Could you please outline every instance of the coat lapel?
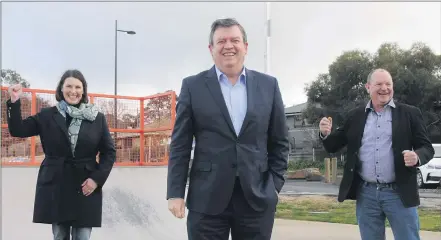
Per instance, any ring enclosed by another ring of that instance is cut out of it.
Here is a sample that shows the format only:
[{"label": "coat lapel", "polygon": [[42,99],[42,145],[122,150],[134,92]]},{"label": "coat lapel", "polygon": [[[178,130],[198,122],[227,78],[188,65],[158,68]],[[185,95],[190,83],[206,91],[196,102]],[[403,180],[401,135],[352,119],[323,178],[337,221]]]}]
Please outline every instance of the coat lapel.
[{"label": "coat lapel", "polygon": [[[53,117],[55,121],[60,128],[60,130],[64,133],[62,134],[66,137],[67,143],[68,144],[70,149],[71,149],[71,141],[69,137],[67,125],[66,120],[61,114],[55,106],[54,110],[54,114]],[[83,138],[84,132],[83,128],[83,124],[85,120],[83,120],[80,127],[78,135],[77,142],[76,146],[78,146],[78,142]]]},{"label": "coat lapel", "polygon": [[224,99],[222,93],[220,86],[220,84],[217,76],[216,73],[215,67],[213,67],[213,68],[209,70],[206,76],[206,83],[208,88],[216,103],[220,109],[231,131],[236,135],[234,129],[233,124],[231,119]]},{"label": "coat lapel", "polygon": [[239,136],[241,136],[250,122],[252,114],[254,110],[255,96],[257,92],[257,83],[254,79],[254,74],[253,76],[252,72],[247,69],[245,69],[246,76],[247,100],[247,109],[245,117],[240,131]]},{"label": "coat lapel", "polygon": [[60,128],[60,129],[63,133],[68,141],[70,142],[69,138],[68,131],[66,123],[66,119],[61,115],[56,107],[54,107],[54,112],[53,117],[55,121]]}]

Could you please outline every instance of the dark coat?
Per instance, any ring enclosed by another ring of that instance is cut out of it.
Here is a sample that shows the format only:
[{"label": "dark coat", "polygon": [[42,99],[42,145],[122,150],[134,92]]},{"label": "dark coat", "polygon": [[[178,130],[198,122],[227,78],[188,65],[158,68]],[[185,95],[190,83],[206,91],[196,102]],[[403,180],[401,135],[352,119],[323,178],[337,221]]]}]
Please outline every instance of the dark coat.
[{"label": "dark coat", "polygon": [[[394,157],[397,191],[405,207],[413,207],[419,205],[420,203],[416,177],[417,173],[416,166],[406,168],[402,151],[412,149],[416,152],[420,159],[422,166],[433,158],[434,154],[434,150],[428,137],[421,112],[418,108],[408,105],[400,103],[395,103],[396,108],[392,108],[392,145]],[[323,141],[323,145],[326,150],[331,153],[335,153],[345,146],[347,146],[346,161],[344,165],[344,173],[340,188],[338,199],[341,202],[347,199],[355,200],[357,191],[361,178],[357,172],[359,163],[358,152],[361,146],[361,142],[368,113],[365,109],[364,105],[349,112],[348,117],[345,121],[344,125],[332,133]]]},{"label": "dark coat", "polygon": [[[13,103],[7,100],[7,111],[9,132],[12,136],[24,138],[39,135],[45,156],[39,169],[36,187],[33,222],[38,223],[50,223],[68,222],[74,227],[100,227],[102,218],[102,188],[108,177],[115,161],[115,150],[114,143],[109,131],[104,115],[100,112],[93,122],[83,120],[80,129],[74,157],[72,153],[67,131],[66,119],[59,113],[56,107],[43,108],[39,113],[22,120],[20,106],[20,101]],[[88,178],[94,179],[98,186],[96,190],[89,196],[83,196],[81,184]],[[99,165],[95,159],[99,151]]]}]

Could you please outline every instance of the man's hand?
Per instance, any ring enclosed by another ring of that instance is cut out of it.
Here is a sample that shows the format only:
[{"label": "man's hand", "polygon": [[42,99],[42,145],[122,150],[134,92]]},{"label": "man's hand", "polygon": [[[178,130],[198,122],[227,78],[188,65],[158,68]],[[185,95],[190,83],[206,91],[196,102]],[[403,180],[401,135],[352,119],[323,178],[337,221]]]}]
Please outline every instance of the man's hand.
[{"label": "man's hand", "polygon": [[93,191],[97,188],[97,184],[96,183],[93,179],[89,178],[85,180],[82,185],[82,191],[85,196],[88,196],[93,193]]},{"label": "man's hand", "polygon": [[168,208],[171,213],[176,217],[181,219],[185,217],[185,204],[184,199],[180,198],[175,198],[173,199],[169,199],[168,202]]},{"label": "man's hand", "polygon": [[325,118],[322,118],[319,124],[319,128],[322,135],[324,137],[328,136],[331,132],[332,128],[332,118],[328,117],[330,118],[323,117]]},{"label": "man's hand", "polygon": [[418,156],[414,151],[406,150],[404,151],[403,152],[404,159],[405,163],[405,166],[410,167],[411,167],[415,166],[418,162]]},{"label": "man's hand", "polygon": [[22,94],[23,93],[21,84],[14,84],[16,85],[11,85],[8,89],[8,94],[9,92],[11,102],[14,103],[18,100],[19,100]]}]

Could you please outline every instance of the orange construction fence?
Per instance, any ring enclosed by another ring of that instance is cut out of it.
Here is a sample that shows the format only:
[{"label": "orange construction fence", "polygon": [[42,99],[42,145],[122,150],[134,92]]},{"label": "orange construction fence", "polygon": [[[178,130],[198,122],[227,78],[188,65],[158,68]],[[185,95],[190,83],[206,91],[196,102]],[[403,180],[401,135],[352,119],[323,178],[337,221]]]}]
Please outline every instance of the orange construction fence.
[{"label": "orange construction fence", "polygon": [[[122,96],[88,93],[89,101],[98,106],[105,116],[115,143],[117,156],[116,161],[116,166],[160,166],[167,165],[168,159],[170,137],[174,125],[176,113],[175,109],[176,103],[176,94],[172,90],[167,92],[145,97]],[[1,161],[2,165],[34,166],[39,165],[44,158],[44,154],[38,136],[27,138],[18,138],[10,136],[7,124],[5,102],[10,98],[6,87],[1,87]],[[23,95],[21,99],[22,118],[36,114],[41,108],[53,106],[57,103],[54,90],[29,89],[23,89]]]}]

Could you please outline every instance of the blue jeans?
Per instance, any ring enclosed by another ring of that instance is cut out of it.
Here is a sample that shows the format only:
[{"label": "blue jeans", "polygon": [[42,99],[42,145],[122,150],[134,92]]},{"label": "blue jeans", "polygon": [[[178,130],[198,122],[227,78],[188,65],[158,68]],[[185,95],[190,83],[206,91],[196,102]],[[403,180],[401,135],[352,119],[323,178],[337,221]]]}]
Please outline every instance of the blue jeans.
[{"label": "blue jeans", "polygon": [[91,235],[92,228],[72,228],[68,225],[60,224],[52,224],[52,229],[54,237],[54,240],[68,240],[70,239],[70,235],[72,235],[72,240],[89,240]]},{"label": "blue jeans", "polygon": [[388,186],[375,184],[377,183],[368,183],[364,182],[360,185],[359,192],[357,193],[356,210],[356,214],[362,240],[385,240],[385,219],[387,218],[390,224],[395,240],[420,240],[419,231],[419,215],[418,217],[417,207],[405,208],[396,190],[396,185],[392,184]]}]

